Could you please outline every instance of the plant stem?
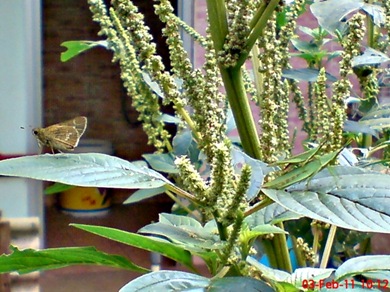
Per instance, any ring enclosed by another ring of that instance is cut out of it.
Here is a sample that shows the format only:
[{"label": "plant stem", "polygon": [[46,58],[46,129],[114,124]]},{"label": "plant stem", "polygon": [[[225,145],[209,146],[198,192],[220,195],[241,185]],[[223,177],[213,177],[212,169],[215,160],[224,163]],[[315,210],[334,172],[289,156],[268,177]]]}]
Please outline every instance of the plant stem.
[{"label": "plant stem", "polygon": [[227,35],[228,29],[226,15],[226,9],[224,0],[207,0],[207,9],[209,21],[209,25],[211,37],[213,41],[215,51],[217,53],[222,50],[226,35]]},{"label": "plant stem", "polygon": [[[276,254],[277,266],[278,268],[286,271],[290,273],[292,273],[292,269],[291,260],[288,248],[288,246],[285,234],[275,234],[275,236],[273,240],[274,244],[272,248],[279,252]],[[278,226],[278,227],[284,229],[283,223],[280,223],[275,225]]]},{"label": "plant stem", "polygon": [[177,204],[190,215],[194,216],[198,221],[202,221],[201,220],[200,216],[195,213],[186,206],[170,191],[166,190],[165,193]]},{"label": "plant stem", "polygon": [[302,250],[299,246],[298,248],[297,239],[295,237],[290,235],[293,245],[293,249],[295,253],[295,256],[297,260],[297,263],[298,267],[305,267],[307,266],[306,261],[303,255]]},{"label": "plant stem", "polygon": [[[261,159],[260,143],[252,113],[244,86],[241,68],[247,59],[250,51],[255,44],[259,36],[262,34],[268,20],[272,15],[275,9],[279,5],[279,0],[270,0],[266,7],[260,6],[257,16],[261,15],[254,25],[246,43],[245,50],[241,55],[235,67],[224,68],[221,63],[219,66],[226,93],[237,127],[243,148],[246,154],[256,159]],[[209,19],[211,37],[213,41],[214,48],[217,55],[223,48],[224,42],[228,31],[226,15],[226,9],[224,0],[207,0],[208,15]],[[272,267],[283,269],[287,271],[291,271],[291,264],[285,235],[276,234],[274,238],[275,245],[269,244],[267,248],[267,253],[271,259],[270,263]],[[226,228],[223,226],[218,226],[221,239],[226,241]]]},{"label": "plant stem", "polygon": [[244,216],[246,217],[274,203],[272,200],[267,197],[266,197],[258,203],[253,206],[245,212]]},{"label": "plant stem", "polygon": [[240,67],[244,64],[248,57],[249,52],[255,44],[258,39],[262,34],[267,22],[271,17],[276,7],[279,5],[280,1],[278,0],[271,0],[265,8],[263,5],[261,5],[255,15],[254,20],[258,20],[255,24],[251,22],[250,24],[253,29],[250,33],[247,39],[245,46],[245,50],[241,54],[237,63],[236,67]]},{"label": "plant stem", "polygon": [[337,226],[333,225],[331,225],[328,236],[326,244],[324,250],[320,265],[320,268],[326,268],[326,267],[328,263],[331,251],[337,229]]},{"label": "plant stem", "polygon": [[187,199],[192,202],[198,205],[202,206],[201,202],[198,200],[191,194],[176,186],[177,185],[170,184],[166,184],[165,187],[167,190],[172,192],[183,198]]},{"label": "plant stem", "polygon": [[319,245],[319,241],[321,230],[315,225],[313,228],[313,236],[314,234],[313,242],[313,246],[312,248],[314,253],[316,254],[318,253]]},{"label": "plant stem", "polygon": [[258,94],[264,90],[263,79],[263,74],[259,74],[261,73],[257,69],[260,68],[261,63],[258,57],[259,53],[259,49],[257,45],[254,45],[252,49],[252,65],[254,69],[253,71],[254,77],[254,81],[257,92],[257,95],[256,100],[258,105],[262,104],[261,103],[260,94]]},{"label": "plant stem", "polygon": [[221,68],[221,73],[227,95],[237,127],[241,142],[245,153],[254,158],[258,159],[261,157],[260,144],[255,124],[253,118],[247,95],[246,94],[241,69],[225,68]]},{"label": "plant stem", "polygon": [[197,143],[198,142],[200,141],[200,137],[198,131],[197,133],[195,125],[188,112],[182,107],[176,106],[176,109],[178,113],[184,120],[186,122],[192,133],[193,137]]}]

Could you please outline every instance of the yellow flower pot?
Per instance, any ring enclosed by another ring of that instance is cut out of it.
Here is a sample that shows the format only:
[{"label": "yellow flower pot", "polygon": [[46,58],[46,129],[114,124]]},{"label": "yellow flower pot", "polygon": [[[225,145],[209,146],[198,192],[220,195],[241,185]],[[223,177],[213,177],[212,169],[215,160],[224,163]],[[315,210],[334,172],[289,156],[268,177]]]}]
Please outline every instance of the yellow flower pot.
[{"label": "yellow flower pot", "polygon": [[62,210],[69,213],[73,215],[100,215],[108,212],[111,204],[111,200],[107,194],[107,190],[99,188],[91,187],[75,187],[61,193],[59,198],[59,202]]}]

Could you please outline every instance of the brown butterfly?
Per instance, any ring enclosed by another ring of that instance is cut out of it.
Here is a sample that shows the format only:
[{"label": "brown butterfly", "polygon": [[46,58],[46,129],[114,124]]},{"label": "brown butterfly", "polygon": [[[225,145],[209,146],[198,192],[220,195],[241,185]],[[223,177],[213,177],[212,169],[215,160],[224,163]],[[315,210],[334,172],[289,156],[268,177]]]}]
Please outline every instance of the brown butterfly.
[{"label": "brown butterfly", "polygon": [[61,152],[64,151],[74,150],[77,146],[81,137],[85,131],[87,124],[87,118],[83,116],[79,116],[71,120],[49,126],[45,128],[35,128],[31,131],[36,138],[41,149],[45,146],[49,146],[53,154],[55,149]]}]

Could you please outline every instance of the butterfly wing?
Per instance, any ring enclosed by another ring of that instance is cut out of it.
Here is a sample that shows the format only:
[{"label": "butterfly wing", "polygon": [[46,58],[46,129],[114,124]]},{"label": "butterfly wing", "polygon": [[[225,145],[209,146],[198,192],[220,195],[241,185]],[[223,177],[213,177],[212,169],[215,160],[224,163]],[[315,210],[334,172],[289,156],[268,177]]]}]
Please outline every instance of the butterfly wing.
[{"label": "butterfly wing", "polygon": [[66,121],[62,123],[57,124],[57,125],[61,125],[73,127],[76,129],[79,134],[79,138],[82,136],[86,129],[87,125],[87,118],[83,116],[80,116],[73,119]]},{"label": "butterfly wing", "polygon": [[44,138],[39,140],[43,140],[45,145],[49,146],[51,149],[64,150],[73,150],[78,145],[80,137],[82,136],[85,131],[87,125],[87,121],[86,117],[80,116],[70,120],[41,129]]}]

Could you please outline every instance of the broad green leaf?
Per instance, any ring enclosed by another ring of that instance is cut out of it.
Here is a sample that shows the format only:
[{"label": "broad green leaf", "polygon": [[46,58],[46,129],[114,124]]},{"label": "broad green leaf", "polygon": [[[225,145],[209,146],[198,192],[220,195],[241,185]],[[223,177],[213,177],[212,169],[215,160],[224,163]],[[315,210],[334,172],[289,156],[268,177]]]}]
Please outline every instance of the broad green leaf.
[{"label": "broad green leaf", "polygon": [[384,63],[390,61],[390,58],[385,54],[372,48],[366,48],[366,49],[362,55],[355,56],[352,60],[351,64],[352,66],[353,67],[367,65],[376,65]]},{"label": "broad green leaf", "polygon": [[381,27],[386,23],[386,17],[385,10],[383,6],[377,4],[373,4],[365,3],[362,8],[364,11],[370,15],[372,19],[376,26]]},{"label": "broad green leaf", "polygon": [[97,226],[81,224],[71,224],[72,226],[109,239],[112,240],[153,252],[159,253],[166,257],[170,258],[177,262],[182,264],[191,270],[195,270],[192,263],[192,258],[189,252],[180,247],[165,241],[155,238],[145,236],[112,228]]},{"label": "broad green leaf", "polygon": [[281,292],[295,292],[299,291],[295,286],[289,283],[283,282],[274,282],[273,285],[276,291]]},{"label": "broad green leaf", "polygon": [[390,104],[386,104],[376,107],[367,113],[359,122],[364,125],[366,125],[372,128],[373,129],[381,131],[386,128],[390,128]]},{"label": "broad green leaf", "polygon": [[388,175],[361,169],[354,167],[346,167],[339,166],[335,167],[331,167],[319,173],[308,181],[298,183],[286,188],[286,190],[279,190],[263,189],[262,191],[273,200],[284,207],[292,211],[305,216],[341,227],[349,229],[367,232],[375,232],[390,233],[390,180]]},{"label": "broad green leaf", "polygon": [[191,226],[195,228],[203,228],[201,224],[196,220],[193,218],[187,216],[183,216],[174,214],[164,213],[160,213],[159,216],[159,222],[166,224],[167,224],[180,227],[181,226]]},{"label": "broad green leaf", "polygon": [[207,289],[208,292],[235,292],[239,291],[252,292],[260,292],[258,291],[267,292],[271,292],[276,291],[266,283],[262,281],[253,278],[245,277],[225,277],[223,278],[219,278],[211,279],[209,287]]},{"label": "broad green leaf", "polygon": [[310,8],[314,16],[317,18],[319,25],[333,35],[335,35],[335,31],[337,30],[341,32],[345,31],[346,26],[345,22],[340,21],[346,16],[358,11],[364,4],[364,2],[360,0],[329,0],[327,1],[317,1],[310,6]]},{"label": "broad green leaf", "polygon": [[149,189],[142,189],[138,190],[132,194],[129,198],[124,201],[123,204],[131,204],[136,203],[143,200],[148,199],[161,194],[165,192],[166,190],[167,189],[163,186],[161,187]]},{"label": "broad green leaf", "polygon": [[193,140],[193,138],[191,133],[188,129],[184,129],[179,131],[173,139],[172,143],[175,155],[179,156],[182,155],[187,155],[191,144]]},{"label": "broad green leaf", "polygon": [[334,269],[330,269],[310,268],[299,268],[294,271],[294,272],[286,281],[301,289],[303,288],[307,288],[308,287],[303,287],[302,288],[304,281],[310,280],[314,280],[318,284],[319,280],[328,278],[334,271]]},{"label": "broad green leaf", "polygon": [[291,41],[294,47],[299,51],[307,53],[317,52],[319,51],[319,47],[314,43],[305,41],[298,39],[292,39]]},{"label": "broad green leaf", "polygon": [[61,53],[61,57],[60,58],[62,62],[65,62],[80,54],[85,51],[95,47],[97,46],[101,46],[107,48],[107,42],[105,41],[66,41],[61,44],[61,46],[65,47],[68,49],[66,51]]},{"label": "broad green leaf", "polygon": [[84,153],[82,154],[48,154],[22,157],[4,160],[0,161],[0,175],[29,178],[33,179],[57,182],[70,185],[89,187],[116,188],[134,189],[139,188],[153,188],[160,187],[170,182],[157,172],[147,168],[138,166],[122,159],[104,154],[92,153]]},{"label": "broad green leaf", "polygon": [[190,160],[193,164],[197,164],[199,161],[200,150],[199,149],[196,141],[193,139],[191,131],[187,129],[182,129],[184,130],[179,131],[173,139],[172,146],[173,144],[173,153],[177,156],[186,155]]},{"label": "broad green leaf", "polygon": [[[361,275],[369,279],[376,279],[382,282],[381,283],[386,284],[383,282],[387,281],[388,285],[386,286],[389,286],[390,284],[390,269],[388,270],[380,270],[364,272]],[[381,285],[382,287],[385,285]]]},{"label": "broad green leaf", "polygon": [[251,176],[250,183],[249,187],[247,191],[247,200],[250,200],[256,196],[259,192],[263,183],[264,175],[270,173],[274,168],[269,166],[265,163],[259,160],[254,159],[249,156],[236,147],[233,147],[231,151],[232,157],[232,161],[235,172],[239,174],[244,164],[248,164],[251,168]]},{"label": "broad green leaf", "polygon": [[284,271],[271,268],[262,264],[256,259],[252,257],[247,257],[247,262],[256,268],[261,272],[263,276],[274,281],[280,282],[287,281],[291,276],[290,274]]},{"label": "broad green leaf", "polygon": [[42,250],[34,250],[30,249],[22,250],[12,247],[12,255],[0,255],[0,273],[17,272],[21,274],[36,271],[55,269],[75,265],[98,265],[126,269],[142,273],[148,272],[148,270],[136,265],[122,256],[116,255],[112,255],[98,251],[93,247],[77,247],[53,248]]},{"label": "broad green leaf", "polygon": [[140,291],[144,292],[167,291],[199,291],[222,292],[234,292],[244,290],[247,292],[256,292],[260,291],[267,292],[275,291],[268,284],[262,281],[247,277],[229,277],[210,279],[198,275],[177,271],[159,271],[144,275],[130,282],[120,289],[120,292],[127,292]]},{"label": "broad green leaf", "polygon": [[295,220],[301,218],[302,216],[287,209],[280,205],[274,203],[269,206],[258,211],[245,218],[245,222],[247,223],[250,228],[254,228],[256,226],[266,224],[276,224],[285,221],[291,220]]},{"label": "broad green leaf", "polygon": [[344,263],[336,270],[335,275],[336,279],[340,281],[340,280],[367,272],[371,272],[390,271],[390,255],[369,255],[367,256],[361,256],[353,258],[348,260]]},{"label": "broad green leaf", "polygon": [[194,274],[178,271],[157,271],[159,272],[154,272],[141,276],[130,282],[120,289],[119,292],[131,292],[138,291],[142,292],[169,291],[205,291],[211,281],[208,278]]},{"label": "broad green leaf", "polygon": [[166,173],[179,173],[179,171],[174,162],[174,158],[172,154],[168,153],[159,153],[157,154],[143,154],[142,157],[149,163],[152,168],[158,171]]},{"label": "broad green leaf", "polygon": [[[338,283],[344,286],[340,286],[337,288],[337,284],[333,284],[334,286],[335,287],[330,286],[330,288],[323,288],[320,290],[318,291],[323,292],[332,292],[336,291],[349,292],[368,292],[366,291],[375,292],[380,292],[383,290],[379,290],[374,288],[367,289],[369,288],[362,288],[358,281],[355,281],[353,285],[351,280],[349,280],[349,281],[341,283]],[[327,284],[330,285],[332,284]]]},{"label": "broad green leaf", "polygon": [[138,232],[152,235],[169,239],[170,241],[183,248],[192,252],[200,253],[206,251],[215,249],[219,249],[223,247],[223,243],[219,239],[217,235],[208,232],[201,227],[197,227],[189,225],[175,226],[168,224],[159,222],[157,223],[150,224],[140,229]]},{"label": "broad green leaf", "polygon": [[378,132],[372,128],[370,126],[359,121],[359,122],[347,120],[344,123],[344,131],[348,132],[357,133],[362,133],[371,135],[378,138]]}]

